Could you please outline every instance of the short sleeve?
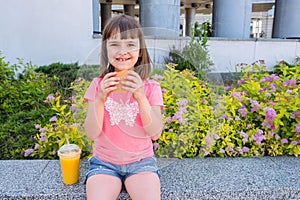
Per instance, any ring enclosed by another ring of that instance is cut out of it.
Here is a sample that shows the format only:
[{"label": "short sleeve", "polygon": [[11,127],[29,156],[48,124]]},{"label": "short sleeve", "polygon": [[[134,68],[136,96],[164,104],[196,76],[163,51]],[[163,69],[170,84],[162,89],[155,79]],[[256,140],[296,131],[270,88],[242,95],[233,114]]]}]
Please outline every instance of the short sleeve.
[{"label": "short sleeve", "polygon": [[148,98],[149,102],[151,106],[160,106],[162,110],[164,106],[163,102],[163,99],[161,87],[159,83],[153,80],[148,80],[145,84],[145,91]]},{"label": "short sleeve", "polygon": [[101,81],[103,79],[101,78],[94,78],[89,86],[86,91],[85,96],[84,94],[84,99],[86,102],[90,101],[94,101],[97,93],[98,93],[98,89]]}]

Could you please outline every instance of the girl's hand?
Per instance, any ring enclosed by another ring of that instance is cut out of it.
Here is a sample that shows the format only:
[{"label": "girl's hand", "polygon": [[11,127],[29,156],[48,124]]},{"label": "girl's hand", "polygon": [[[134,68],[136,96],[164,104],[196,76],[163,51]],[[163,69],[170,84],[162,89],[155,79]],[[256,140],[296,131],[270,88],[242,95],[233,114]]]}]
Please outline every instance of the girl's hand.
[{"label": "girl's hand", "polygon": [[132,93],[134,98],[138,101],[140,99],[144,97],[145,97],[144,91],[144,87],[143,82],[138,73],[137,73],[133,71],[129,71],[127,75],[125,76],[121,82],[122,86],[123,89]]},{"label": "girl's hand", "polygon": [[117,89],[117,85],[119,84],[120,79],[119,77],[115,77],[116,73],[117,72],[113,72],[106,74],[103,78],[100,84],[99,91],[98,89],[98,94],[96,98],[96,100],[103,102],[105,102],[107,97],[108,97],[109,93]]}]

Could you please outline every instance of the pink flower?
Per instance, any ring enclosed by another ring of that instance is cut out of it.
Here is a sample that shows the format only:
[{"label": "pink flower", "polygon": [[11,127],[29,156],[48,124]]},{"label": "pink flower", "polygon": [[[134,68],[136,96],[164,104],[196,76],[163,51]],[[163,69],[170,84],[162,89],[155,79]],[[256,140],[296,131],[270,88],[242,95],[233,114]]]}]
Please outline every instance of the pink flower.
[{"label": "pink flower", "polygon": [[285,138],[284,138],[281,140],[282,144],[287,144],[288,142],[289,141]]},{"label": "pink flower", "polygon": [[261,88],[261,90],[260,88],[258,92],[263,92],[267,89],[265,88]]},{"label": "pink flower", "polygon": [[258,130],[255,134],[256,135],[252,135],[252,139],[259,145],[260,145],[262,141],[266,139],[267,138],[263,135],[263,131],[259,129]]},{"label": "pink flower", "polygon": [[35,128],[38,129],[40,128],[40,125],[39,124],[35,124]]},{"label": "pink flower", "polygon": [[203,139],[205,140],[207,144],[211,144],[212,142],[212,137],[211,136],[207,136]]},{"label": "pink flower", "polygon": [[166,123],[170,124],[171,122],[172,124],[172,119],[169,115],[166,119]]},{"label": "pink flower", "polygon": [[262,122],[262,125],[266,127],[271,129],[275,129],[274,124],[272,121],[267,121],[269,120]]},{"label": "pink flower", "polygon": [[40,142],[43,142],[47,140],[48,139],[44,136],[41,136],[40,138]]},{"label": "pink flower", "polygon": [[273,136],[274,136],[274,132],[270,131],[268,131],[268,135]]},{"label": "pink flower", "polygon": [[151,77],[155,80],[163,80],[163,76],[162,76],[158,74],[155,74]]},{"label": "pink flower", "polygon": [[40,133],[44,133],[46,130],[46,128],[41,128],[39,131]]},{"label": "pink flower", "polygon": [[250,99],[249,102],[250,100],[251,106],[251,112],[255,112],[256,110],[261,108],[260,104],[255,100]]},{"label": "pink flower", "polygon": [[265,114],[266,112],[265,119],[268,120],[272,120],[276,117],[276,113],[274,109],[272,108],[267,107],[265,108],[264,109]]},{"label": "pink flower", "polygon": [[271,97],[271,94],[267,92],[265,95],[267,97]]},{"label": "pink flower", "polygon": [[295,118],[295,114],[294,113],[290,113],[290,118],[293,119]]},{"label": "pink flower", "polygon": [[179,106],[185,106],[187,103],[187,99],[185,98],[183,98],[179,100],[176,104]]},{"label": "pink flower", "polygon": [[56,116],[52,116],[54,117],[51,117],[49,121],[52,122],[57,121],[57,117]]},{"label": "pink flower", "polygon": [[47,102],[55,100],[55,97],[51,94],[49,94],[46,98],[45,102]]},{"label": "pink flower", "polygon": [[231,89],[233,87],[231,86],[227,86],[223,88],[225,89],[223,90],[227,91]]},{"label": "pink flower", "polygon": [[74,111],[78,108],[76,106],[70,106],[70,111]]},{"label": "pink flower", "polygon": [[27,149],[26,151],[25,149],[24,157],[27,157],[35,151],[32,149]]},{"label": "pink flower", "polygon": [[243,146],[242,151],[245,153],[249,152],[249,148],[248,147],[244,147]]},{"label": "pink flower", "polygon": [[268,102],[268,104],[272,106],[276,106],[276,103],[274,102]]},{"label": "pink flower", "polygon": [[244,80],[240,79],[242,80],[238,80],[237,84],[241,85],[241,84],[245,83],[245,80]]},{"label": "pink flower", "polygon": [[291,86],[296,86],[296,82],[298,81],[295,80],[288,80],[282,83],[282,85],[286,87]]},{"label": "pink flower", "polygon": [[159,143],[155,142],[154,144],[153,142],[153,149],[156,150],[158,149]]},{"label": "pink flower", "polygon": [[238,112],[242,115],[240,116],[245,117],[247,115],[247,111],[244,106],[241,106],[238,110]]},{"label": "pink flower", "polygon": [[300,123],[299,123],[295,125],[296,132],[297,134],[300,133]]}]

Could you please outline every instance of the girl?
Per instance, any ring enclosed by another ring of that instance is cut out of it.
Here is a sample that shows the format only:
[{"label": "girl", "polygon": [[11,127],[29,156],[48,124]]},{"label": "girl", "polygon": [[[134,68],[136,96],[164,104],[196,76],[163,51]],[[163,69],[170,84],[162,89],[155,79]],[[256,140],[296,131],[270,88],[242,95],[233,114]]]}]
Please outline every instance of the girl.
[{"label": "girl", "polygon": [[[151,68],[149,54],[146,48],[144,37],[141,27],[135,19],[129,16],[124,15],[120,15],[110,19],[103,31],[101,55],[101,73],[100,77],[94,79],[87,90],[84,97],[88,104],[88,110],[84,126],[87,136],[94,140],[93,156],[89,160],[90,164],[90,168],[87,174],[86,188],[87,200],[113,200],[117,199],[123,185],[133,200],[160,200],[160,186],[159,173],[154,156],[153,149],[152,140],[157,140],[160,136],[163,125],[162,122],[161,110],[163,106],[162,94],[160,86],[157,82],[148,79]],[[128,73],[123,78],[117,75],[122,73]],[[118,86],[125,92],[117,92]]]}]

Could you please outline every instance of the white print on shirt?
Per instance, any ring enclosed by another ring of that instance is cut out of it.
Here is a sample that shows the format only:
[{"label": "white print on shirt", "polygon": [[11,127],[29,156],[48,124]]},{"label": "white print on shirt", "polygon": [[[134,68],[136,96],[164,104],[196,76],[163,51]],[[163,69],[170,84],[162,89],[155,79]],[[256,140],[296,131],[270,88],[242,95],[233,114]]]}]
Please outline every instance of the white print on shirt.
[{"label": "white print on shirt", "polygon": [[126,125],[133,127],[136,117],[139,112],[138,103],[136,102],[129,103],[129,99],[124,103],[121,98],[120,102],[114,101],[112,98],[108,97],[105,103],[105,107],[107,111],[108,111],[110,116],[110,120],[111,126],[119,124],[121,120],[124,120]]}]

